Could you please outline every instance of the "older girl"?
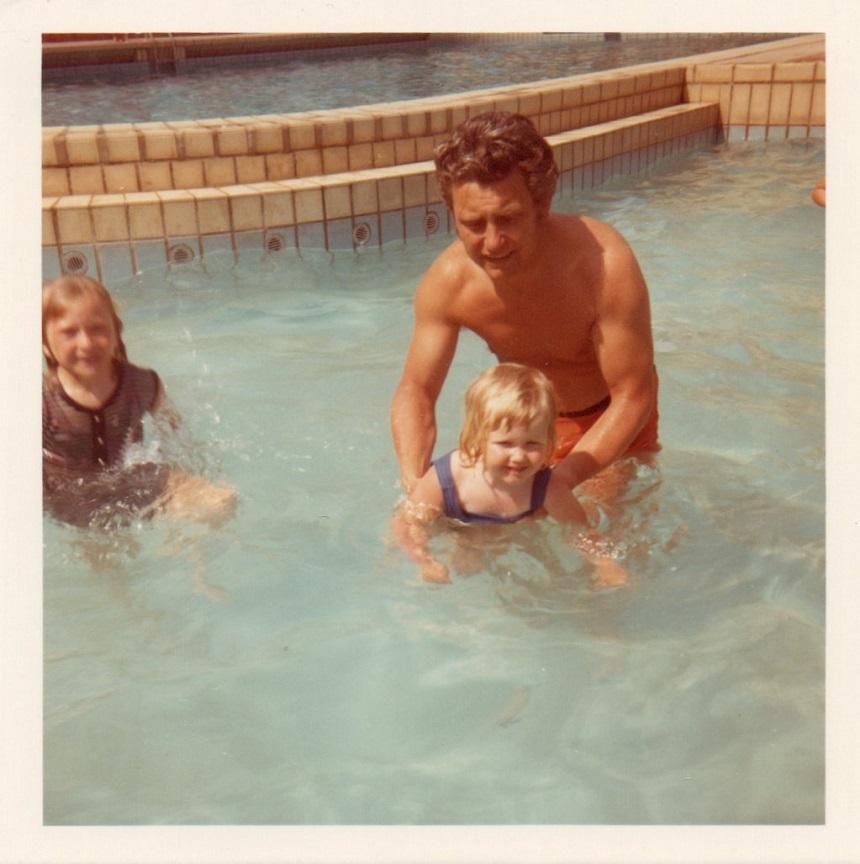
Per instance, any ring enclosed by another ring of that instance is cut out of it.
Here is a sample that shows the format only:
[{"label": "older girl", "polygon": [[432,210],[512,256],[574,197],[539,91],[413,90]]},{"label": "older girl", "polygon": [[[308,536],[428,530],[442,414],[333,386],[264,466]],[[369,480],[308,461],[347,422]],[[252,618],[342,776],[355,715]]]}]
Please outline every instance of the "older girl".
[{"label": "older girl", "polygon": [[[142,440],[144,414],[157,412],[164,402],[164,388],[156,372],[129,363],[122,337],[123,326],[111,297],[103,285],[90,277],[65,275],[46,283],[42,293],[42,343],[47,369],[43,377],[43,486],[45,506],[59,520],[82,526],[139,513],[147,515],[160,510],[211,523],[222,519],[236,502],[234,490],[216,486],[168,465],[150,462],[124,465],[128,445]],[[175,426],[179,418],[164,406],[162,416]]]}]

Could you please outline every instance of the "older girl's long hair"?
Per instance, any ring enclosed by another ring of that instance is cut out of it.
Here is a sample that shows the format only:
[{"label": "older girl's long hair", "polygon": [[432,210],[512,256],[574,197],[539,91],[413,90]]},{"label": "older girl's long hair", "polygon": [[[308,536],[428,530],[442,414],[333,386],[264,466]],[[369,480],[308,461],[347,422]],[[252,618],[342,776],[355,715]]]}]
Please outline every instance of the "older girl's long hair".
[{"label": "older girl's long hair", "polygon": [[465,393],[465,419],[459,442],[461,457],[466,465],[473,465],[484,453],[489,435],[497,429],[515,426],[530,426],[538,422],[546,423],[547,461],[556,447],[555,422],[558,403],[554,387],[547,377],[537,369],[517,363],[503,363],[482,372],[470,385]]}]

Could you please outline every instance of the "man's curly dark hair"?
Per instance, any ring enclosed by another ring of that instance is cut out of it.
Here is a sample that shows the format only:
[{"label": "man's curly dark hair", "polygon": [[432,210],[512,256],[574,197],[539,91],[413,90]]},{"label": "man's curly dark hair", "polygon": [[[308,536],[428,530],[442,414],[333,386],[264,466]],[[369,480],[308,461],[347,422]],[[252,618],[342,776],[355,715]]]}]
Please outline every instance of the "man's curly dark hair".
[{"label": "man's curly dark hair", "polygon": [[452,208],[452,186],[464,182],[491,183],[505,178],[514,170],[520,169],[535,204],[549,203],[555,189],[558,171],[550,146],[527,117],[515,113],[491,111],[468,119],[455,129],[450,139],[436,147],[434,152],[438,187],[445,203]]}]

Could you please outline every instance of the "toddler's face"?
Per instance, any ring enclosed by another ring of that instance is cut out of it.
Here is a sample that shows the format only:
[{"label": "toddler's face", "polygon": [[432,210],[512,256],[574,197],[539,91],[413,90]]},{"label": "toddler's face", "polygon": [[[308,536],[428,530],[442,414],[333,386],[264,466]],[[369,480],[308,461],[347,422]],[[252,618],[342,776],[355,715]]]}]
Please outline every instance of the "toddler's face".
[{"label": "toddler's face", "polygon": [[491,432],[487,439],[483,459],[484,468],[493,480],[508,485],[516,485],[528,481],[545,465],[548,441],[546,423],[541,420],[529,425],[502,426]]},{"label": "toddler's face", "polygon": [[62,370],[82,380],[90,379],[109,370],[118,346],[118,338],[110,312],[97,299],[88,299],[70,306],[59,316],[54,318],[47,323],[45,330],[47,348]]}]

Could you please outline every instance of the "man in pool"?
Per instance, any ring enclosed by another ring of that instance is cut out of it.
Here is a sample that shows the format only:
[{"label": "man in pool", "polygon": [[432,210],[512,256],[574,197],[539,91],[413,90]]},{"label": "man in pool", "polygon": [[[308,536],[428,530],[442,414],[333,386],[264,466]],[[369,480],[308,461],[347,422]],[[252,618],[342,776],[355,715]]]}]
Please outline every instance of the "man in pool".
[{"label": "man in pool", "polygon": [[466,327],[484,339],[500,362],[516,362],[540,368],[554,383],[562,407],[557,422],[556,470],[571,489],[625,455],[657,452],[657,380],[654,364],[648,292],[636,258],[624,239],[612,227],[589,217],[549,212],[558,174],[550,147],[526,117],[502,112],[490,112],[466,120],[436,152],[437,183],[455,222],[457,239],[434,261],[419,284],[414,301],[414,331],[391,410],[392,432],[404,487],[408,493],[428,468],[436,438],[435,405],[454,355],[460,329]]}]

